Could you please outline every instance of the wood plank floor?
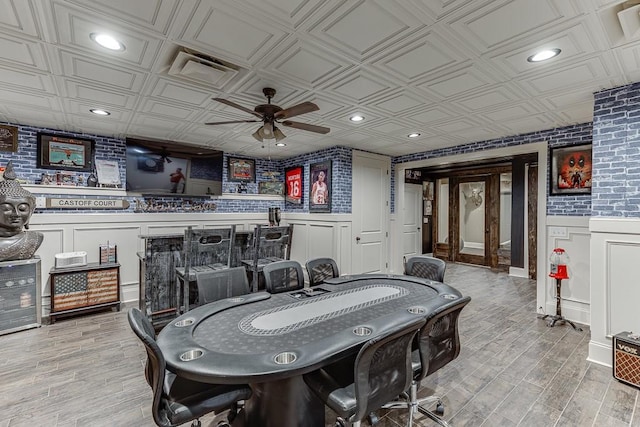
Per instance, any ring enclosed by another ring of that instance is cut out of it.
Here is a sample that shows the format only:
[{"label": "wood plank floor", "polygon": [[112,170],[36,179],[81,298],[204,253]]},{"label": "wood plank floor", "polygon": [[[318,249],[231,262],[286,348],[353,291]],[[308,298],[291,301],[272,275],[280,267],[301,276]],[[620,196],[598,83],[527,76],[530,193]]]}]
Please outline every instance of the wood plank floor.
[{"label": "wood plank floor", "polygon": [[[588,326],[578,333],[569,326],[547,327],[545,322],[536,318],[536,283],[530,280],[514,278],[477,267],[449,264],[445,281],[473,298],[463,311],[460,322],[462,349],[459,358],[423,381],[423,392],[435,391],[442,396],[446,406],[445,417],[455,426],[580,426],[640,426],[640,402],[638,390],[613,380],[610,369],[586,361],[589,333]],[[58,320],[55,324],[0,337],[0,427],[17,426],[154,426],[150,412],[151,392],[143,376],[145,354],[142,346],[129,328],[125,308],[120,312],[105,312]],[[399,410],[381,415],[380,427],[395,427],[403,424],[405,417]],[[431,421],[422,417],[416,425],[420,427],[436,425]],[[333,425],[330,413],[326,425]]]}]

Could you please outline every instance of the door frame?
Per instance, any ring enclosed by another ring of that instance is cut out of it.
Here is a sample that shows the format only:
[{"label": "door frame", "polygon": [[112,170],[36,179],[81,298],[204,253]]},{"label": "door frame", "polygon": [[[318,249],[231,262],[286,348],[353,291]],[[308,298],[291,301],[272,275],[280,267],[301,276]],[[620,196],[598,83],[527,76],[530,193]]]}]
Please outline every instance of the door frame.
[{"label": "door frame", "polygon": [[[437,157],[396,164],[394,174],[394,190],[396,206],[401,206],[404,201],[404,177],[406,169],[416,169],[448,163],[454,163],[489,159],[514,155],[536,153],[539,171],[547,170],[548,160],[548,142],[543,140],[538,142],[486,150],[481,150],[447,156]],[[537,257],[536,262],[538,274],[536,279],[537,285],[537,306],[545,305],[546,276],[540,273],[546,271],[546,258],[540,255],[547,253],[546,233],[547,188],[545,179],[538,179],[537,188],[538,203],[537,216]],[[396,266],[395,272],[398,272],[397,266],[401,265],[402,242],[399,238],[392,251],[392,266]],[[397,220],[394,234],[401,235]]]}]

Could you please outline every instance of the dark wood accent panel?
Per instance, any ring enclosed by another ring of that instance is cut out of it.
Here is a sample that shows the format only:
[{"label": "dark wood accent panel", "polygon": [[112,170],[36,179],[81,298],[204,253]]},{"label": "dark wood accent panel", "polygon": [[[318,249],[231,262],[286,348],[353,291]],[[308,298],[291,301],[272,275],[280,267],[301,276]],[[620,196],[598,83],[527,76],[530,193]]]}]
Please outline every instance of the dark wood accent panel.
[{"label": "dark wood accent panel", "polygon": [[537,279],[537,216],[538,194],[537,188],[538,186],[538,164],[529,165],[528,174],[528,220],[528,237],[529,278],[533,279]]},{"label": "dark wood accent panel", "polygon": [[512,197],[511,220],[511,266],[520,268],[524,268],[524,213],[526,208],[525,203],[525,159],[521,158],[517,158],[513,160],[512,169]]},{"label": "dark wood accent panel", "polygon": [[457,177],[451,177],[449,181],[449,234],[448,238],[449,246],[449,258],[453,261],[458,261],[459,246],[459,208],[460,210],[459,201],[459,181]]},{"label": "dark wood accent panel", "polygon": [[487,183],[485,204],[487,209],[487,213],[485,221],[485,253],[488,254],[488,266],[494,269],[498,268],[499,262],[498,258],[500,226],[500,174],[491,174]]}]

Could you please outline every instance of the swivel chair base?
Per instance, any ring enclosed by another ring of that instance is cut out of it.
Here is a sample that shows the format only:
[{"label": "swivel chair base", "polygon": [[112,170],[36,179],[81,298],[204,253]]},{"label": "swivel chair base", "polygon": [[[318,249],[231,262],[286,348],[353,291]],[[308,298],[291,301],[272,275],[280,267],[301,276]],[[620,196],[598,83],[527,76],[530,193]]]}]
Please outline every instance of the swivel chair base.
[{"label": "swivel chair base", "polygon": [[582,329],[578,327],[571,321],[565,318],[561,315],[555,314],[557,315],[548,315],[540,316],[537,318],[542,319],[549,319],[547,323],[547,327],[552,327],[556,325],[556,324],[559,326],[564,324],[567,323],[572,326],[574,330],[578,331],[582,331]]},{"label": "swivel chair base", "polygon": [[[384,405],[381,409],[408,409],[409,413],[407,427],[413,427],[414,418],[417,411],[426,416],[443,427],[450,427],[450,424],[440,417],[444,414],[444,406],[440,398],[436,396],[430,396],[423,398],[417,398],[418,387],[418,383],[413,381],[410,388],[409,394],[404,393],[406,400],[401,400],[390,402]],[[426,409],[421,405],[437,403],[437,408],[435,413]]]}]

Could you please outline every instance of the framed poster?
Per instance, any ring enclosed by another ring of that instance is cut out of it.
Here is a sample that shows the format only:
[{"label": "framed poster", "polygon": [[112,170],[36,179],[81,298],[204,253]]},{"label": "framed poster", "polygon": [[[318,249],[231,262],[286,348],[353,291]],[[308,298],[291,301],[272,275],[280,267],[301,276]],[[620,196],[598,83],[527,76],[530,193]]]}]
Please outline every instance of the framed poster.
[{"label": "framed poster", "polygon": [[422,171],[420,170],[414,170],[409,169],[405,170],[405,183],[420,184],[422,184]]},{"label": "framed poster", "polygon": [[37,168],[82,171],[89,172],[93,170],[93,164],[94,140],[82,138],[72,137],[43,133],[37,133]]},{"label": "framed poster", "polygon": [[265,181],[258,183],[258,193],[260,194],[283,195],[283,183],[279,181]]},{"label": "framed poster", "polygon": [[309,207],[309,212],[320,212],[327,213],[331,212],[331,160],[327,160],[322,162],[313,164],[310,165],[310,178]]},{"label": "framed poster", "polygon": [[302,204],[303,184],[303,166],[295,166],[285,169],[285,202],[291,204],[300,205]]},{"label": "framed poster", "polygon": [[550,195],[581,194],[590,194],[592,185],[592,145],[589,144],[555,148],[551,148],[550,187]]},{"label": "framed poster", "polygon": [[18,128],[14,126],[0,125],[0,152],[17,152],[18,142]]},{"label": "framed poster", "polygon": [[255,182],[255,160],[251,159],[243,159],[239,158],[229,157],[228,160],[228,181]]}]

